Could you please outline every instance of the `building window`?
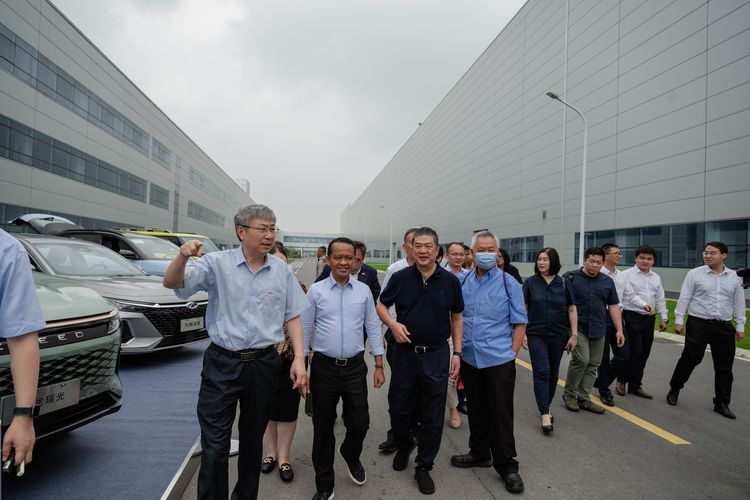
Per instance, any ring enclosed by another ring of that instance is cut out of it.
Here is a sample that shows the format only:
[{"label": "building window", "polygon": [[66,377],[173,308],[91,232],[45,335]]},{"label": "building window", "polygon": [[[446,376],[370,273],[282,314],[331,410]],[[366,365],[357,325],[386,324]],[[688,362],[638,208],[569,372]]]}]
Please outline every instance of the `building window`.
[{"label": "building window", "polygon": [[220,227],[225,227],[225,217],[203,206],[192,201],[188,201],[188,216],[195,219]]},{"label": "building window", "polygon": [[171,155],[171,151],[165,146],[154,138],[152,138],[151,158],[156,161],[160,164],[168,169],[170,168]]},{"label": "building window", "polygon": [[28,127],[0,114],[0,156],[58,175],[124,196],[142,202],[146,201],[146,180],[132,174]]},{"label": "building window", "polygon": [[232,199],[225,191],[194,167],[190,165],[189,172],[189,179],[191,183],[199,187],[208,194],[231,205]]},{"label": "building window", "polygon": [[169,209],[169,190],[162,188],[152,182],[150,185],[149,198],[149,202],[151,205],[159,207],[165,209]]},{"label": "building window", "polygon": [[500,240],[500,247],[506,250],[510,257],[511,262],[534,262],[535,257],[538,250],[544,247],[544,238],[542,234],[535,236],[530,236],[514,238],[506,238]]}]

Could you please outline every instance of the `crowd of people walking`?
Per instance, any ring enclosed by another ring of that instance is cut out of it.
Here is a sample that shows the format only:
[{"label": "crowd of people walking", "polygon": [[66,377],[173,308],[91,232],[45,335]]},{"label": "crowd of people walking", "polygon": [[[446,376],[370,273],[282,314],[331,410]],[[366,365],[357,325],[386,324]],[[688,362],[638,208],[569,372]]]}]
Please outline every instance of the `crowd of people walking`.
[{"label": "crowd of people walking", "polygon": [[[634,250],[635,266],[622,272],[616,268],[623,254],[615,243],[587,249],[579,269],[562,273],[559,253],[549,246],[537,251],[533,274],[524,280],[490,230],[475,233],[468,247],[458,241],[445,245],[445,265],[441,264],[439,235],[430,227],[412,227],[404,233],[403,258],[387,268],[381,288],[375,269],[365,264],[366,246],[343,236],[318,250],[317,278],[306,294],[287,264],[284,248],[275,241],[276,217],[268,207],[256,204],[239,210],[234,221],[241,248],[202,256],[197,239],[184,244],[165,275],[163,284],[185,297],[201,289],[210,293],[206,320],[211,341],[205,356],[198,405],[202,452],[198,484],[198,498],[228,498],[228,451],[236,406],[239,401],[239,470],[232,498],[257,498],[259,474],[278,469],[282,481],[294,480],[290,450],[301,398],[311,398],[315,500],[334,498],[334,463],[338,451],[354,484],[365,485],[368,476],[361,456],[369,425],[367,347],[373,359],[372,385],[377,391],[387,383],[384,361],[390,366],[388,393],[390,429],[379,447],[381,453],[393,453],[392,469],[403,472],[409,465],[415,449],[414,478],[419,492],[432,495],[437,489],[431,475],[442,440],[446,407],[451,428],[461,426],[457,388],[462,386],[468,409],[468,452],[451,456],[451,465],[460,468],[493,467],[511,493],[524,491],[514,439],[514,396],[517,354],[523,346],[529,350],[540,429],[546,436],[554,432],[554,417],[550,410],[564,353],[571,354],[562,399],[567,410],[604,414],[606,409],[591,398],[595,387],[604,406],[615,406],[612,383],[617,394],[653,399],[644,387],[644,373],[651,349],[657,312],[661,332],[668,328],[665,294],[660,277],[652,269],[658,253],[646,244]],[[691,270],[685,278],[675,312],[674,332],[686,334],[685,347],[670,380],[666,403],[676,405],[681,391],[710,344],[716,377],[714,411],[730,419],[737,418],[729,408],[735,343],[744,336],[745,299],[737,274],[723,264],[729,251],[723,242],[711,241],[704,246],[704,266]],[[344,441],[336,448],[334,430],[339,400],[343,405]]]}]

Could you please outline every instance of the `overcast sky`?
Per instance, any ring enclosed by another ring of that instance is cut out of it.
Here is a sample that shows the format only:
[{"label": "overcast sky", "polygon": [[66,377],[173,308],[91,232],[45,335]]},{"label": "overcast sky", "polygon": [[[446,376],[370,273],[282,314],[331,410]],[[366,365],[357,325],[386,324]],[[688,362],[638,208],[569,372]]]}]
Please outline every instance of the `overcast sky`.
[{"label": "overcast sky", "polygon": [[58,8],[230,176],[249,179],[253,199],[274,208],[280,226],[289,231],[338,232],[340,212],[359,195],[521,7],[524,0],[473,0],[464,2],[444,0],[106,0],[53,0]]}]

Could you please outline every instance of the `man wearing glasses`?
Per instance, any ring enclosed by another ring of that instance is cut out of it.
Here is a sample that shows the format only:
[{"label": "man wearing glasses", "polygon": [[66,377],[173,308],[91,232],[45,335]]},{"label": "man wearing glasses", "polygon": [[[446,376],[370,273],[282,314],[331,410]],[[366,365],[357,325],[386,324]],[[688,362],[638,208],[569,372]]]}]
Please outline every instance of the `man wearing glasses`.
[{"label": "man wearing glasses", "polygon": [[[673,406],[677,404],[679,393],[689,378],[693,370],[702,360],[707,344],[711,347],[715,376],[715,386],[714,411],[729,419],[736,419],[736,415],[729,409],[733,378],[732,367],[736,349],[735,342],[744,338],[745,312],[745,302],[740,280],[735,272],[724,265],[729,249],[723,242],[713,241],[706,244],[703,254],[704,266],[690,270],[684,279],[675,312],[674,332],[680,334],[685,333],[685,342],[683,351],[670,380],[670,389],[666,397],[668,404]],[[686,325],[684,321],[686,311],[690,313]],[[731,324],[732,318],[736,321],[736,327]]]},{"label": "man wearing glasses", "polygon": [[596,375],[597,369],[602,359],[607,329],[607,316],[609,315],[616,331],[615,335],[617,347],[623,347],[625,340],[622,329],[621,316],[618,297],[614,282],[611,278],[600,272],[604,261],[605,254],[598,246],[585,250],[583,265],[581,269],[566,273],[563,277],[564,283],[572,292],[578,313],[578,341],[569,365],[563,397],[566,408],[571,411],[577,412],[581,409],[597,414],[603,414],[606,410],[590,400],[590,395]]},{"label": "man wearing glasses", "polygon": [[238,428],[241,445],[238,463],[238,480],[232,493],[232,499],[257,499],[262,449],[262,439],[268,420],[269,405],[281,373],[282,361],[275,348],[275,344],[284,340],[282,325],[286,320],[295,355],[289,375],[296,389],[306,397],[307,376],[304,361],[303,336],[300,315],[308,303],[290,267],[269,253],[275,239],[275,213],[264,205],[250,205],[240,209],[234,218],[236,234],[241,243],[240,248],[210,253],[198,261],[191,258],[201,255],[201,241],[191,240],[181,246],[179,255],[170,263],[163,280],[164,287],[174,289],[178,297],[185,299],[198,291],[207,291],[209,296],[206,324],[211,341],[205,354],[197,410],[201,434],[202,455],[198,480],[198,499],[228,498],[228,459],[232,427],[239,400],[240,408]]},{"label": "man wearing glasses", "polygon": [[[388,396],[391,421],[397,447],[392,466],[398,472],[408,467],[410,455],[414,448],[411,432],[415,414],[420,416],[419,446],[416,461],[415,475],[420,493],[431,494],[436,491],[430,473],[441,442],[448,378],[456,379],[460,366],[464,306],[459,279],[435,263],[439,245],[437,233],[432,228],[422,227],[413,232],[413,255],[415,264],[392,275],[380,296],[377,306],[378,315],[391,331],[396,341],[392,348],[392,373]],[[388,310],[391,305],[395,305],[397,320],[392,318]],[[452,337],[455,352],[452,356],[447,340]]]}]

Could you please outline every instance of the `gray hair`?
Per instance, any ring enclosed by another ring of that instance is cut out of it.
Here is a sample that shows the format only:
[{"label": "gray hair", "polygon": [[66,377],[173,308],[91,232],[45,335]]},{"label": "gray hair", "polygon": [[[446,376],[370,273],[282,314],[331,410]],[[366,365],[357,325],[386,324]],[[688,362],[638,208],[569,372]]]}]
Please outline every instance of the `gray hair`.
[{"label": "gray hair", "polygon": [[476,241],[480,238],[490,237],[493,238],[495,242],[497,247],[499,247],[499,242],[497,237],[491,232],[487,230],[483,230],[485,231],[480,231],[475,233],[472,238],[471,243],[471,247],[473,250],[476,246]]},{"label": "gray hair", "polygon": [[236,215],[234,217],[234,227],[248,224],[255,219],[266,220],[276,222],[276,217],[273,211],[265,205],[256,204],[254,205],[248,205],[240,208]]}]

